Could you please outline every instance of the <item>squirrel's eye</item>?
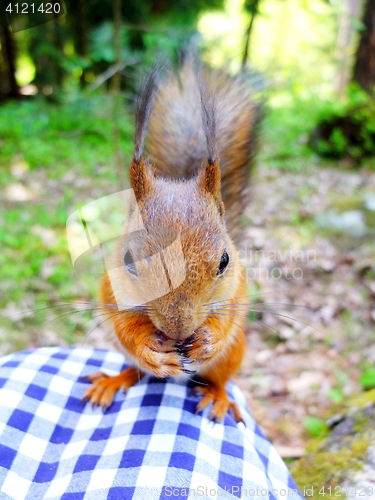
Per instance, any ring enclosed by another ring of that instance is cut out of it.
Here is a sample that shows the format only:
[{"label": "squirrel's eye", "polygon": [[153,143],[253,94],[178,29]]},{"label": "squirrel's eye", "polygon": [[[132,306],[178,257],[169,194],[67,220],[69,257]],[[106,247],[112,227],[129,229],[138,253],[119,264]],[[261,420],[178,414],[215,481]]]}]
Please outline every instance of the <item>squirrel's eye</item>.
[{"label": "squirrel's eye", "polygon": [[226,249],[222,255],[217,274],[218,275],[222,274],[228,265],[229,261],[229,256],[227,252],[226,253]]},{"label": "squirrel's eye", "polygon": [[125,253],[124,260],[125,266],[126,266],[129,272],[133,275],[138,276],[134,261],[129,250]]}]

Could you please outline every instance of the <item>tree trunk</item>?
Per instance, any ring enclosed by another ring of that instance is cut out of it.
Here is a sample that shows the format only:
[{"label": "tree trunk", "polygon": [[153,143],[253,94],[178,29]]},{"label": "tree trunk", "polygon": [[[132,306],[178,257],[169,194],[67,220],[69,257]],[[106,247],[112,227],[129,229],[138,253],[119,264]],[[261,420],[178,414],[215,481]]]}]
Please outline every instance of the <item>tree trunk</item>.
[{"label": "tree trunk", "polygon": [[4,73],[6,78],[4,92],[8,97],[20,97],[19,88],[16,79],[15,72],[16,74],[16,49],[14,39],[5,16],[1,16],[2,21],[0,29],[1,35],[1,43],[2,55],[4,62]]},{"label": "tree trunk", "polygon": [[356,58],[354,68],[353,80],[359,83],[362,88],[370,94],[374,94],[375,80],[375,0],[367,0],[364,10],[363,20],[364,30],[362,31],[356,55]]},{"label": "tree trunk", "polygon": [[[77,0],[76,5],[76,48],[77,54],[83,58],[87,56],[87,32],[86,11],[85,0]],[[83,69],[80,79],[81,88],[85,85],[86,80],[85,75],[85,69]]]},{"label": "tree trunk", "polygon": [[165,0],[152,0],[151,5],[151,13],[157,15],[163,15],[168,9],[168,2]]},{"label": "tree trunk", "polygon": [[[63,54],[63,32],[61,22],[61,18],[57,18],[53,20],[54,28],[54,44],[60,54]],[[59,60],[55,60],[54,63],[55,69],[56,87],[55,91],[60,90],[63,86],[64,75],[64,71],[61,64]]]},{"label": "tree trunk", "polygon": [[[121,58],[121,37],[122,11],[121,0],[114,0],[113,5],[113,13],[114,35],[114,47],[115,63],[119,65]],[[112,80],[114,94],[118,94],[120,92],[121,80],[121,75],[118,70],[113,77],[113,82]]]},{"label": "tree trunk", "polygon": [[244,50],[242,61],[242,65],[241,66],[243,70],[247,67],[248,57],[250,45],[250,40],[253,27],[254,20],[256,15],[258,11],[259,1],[261,0],[253,0],[253,3],[251,4],[250,13],[251,16],[250,21],[246,32]]},{"label": "tree trunk", "polygon": [[[121,98],[121,74],[119,69],[114,75],[112,80],[113,102],[114,106],[113,113],[113,133],[114,155],[114,162],[117,172],[119,185],[121,189],[125,189],[125,181],[123,163],[120,140],[120,129],[121,109],[122,105]],[[114,35],[114,47],[115,63],[119,66],[121,59],[121,36],[122,14],[122,0],[113,0],[113,13]]]},{"label": "tree trunk", "polygon": [[347,87],[351,77],[352,55],[352,50],[356,33],[355,22],[357,25],[360,20],[362,9],[363,0],[344,0],[342,4],[342,9],[340,15],[338,32],[335,53],[335,58],[337,62],[337,69],[334,78],[334,91],[339,97],[343,97],[346,95]]}]

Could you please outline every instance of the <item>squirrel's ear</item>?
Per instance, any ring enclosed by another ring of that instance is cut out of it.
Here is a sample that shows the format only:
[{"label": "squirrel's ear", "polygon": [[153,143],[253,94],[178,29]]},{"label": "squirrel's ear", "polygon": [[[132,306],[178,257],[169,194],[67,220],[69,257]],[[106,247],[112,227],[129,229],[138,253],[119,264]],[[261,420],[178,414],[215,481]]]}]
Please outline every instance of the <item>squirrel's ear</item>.
[{"label": "squirrel's ear", "polygon": [[130,168],[130,185],[134,191],[135,195],[137,201],[141,201],[145,197],[149,195],[154,188],[154,177],[152,172],[149,166],[145,161],[142,156],[138,162],[133,158]]},{"label": "squirrel's ear", "polygon": [[219,209],[220,215],[224,215],[224,206],[221,195],[221,173],[219,164],[217,160],[213,162],[207,162],[206,166],[198,176],[198,186],[206,193],[210,193],[214,197]]}]

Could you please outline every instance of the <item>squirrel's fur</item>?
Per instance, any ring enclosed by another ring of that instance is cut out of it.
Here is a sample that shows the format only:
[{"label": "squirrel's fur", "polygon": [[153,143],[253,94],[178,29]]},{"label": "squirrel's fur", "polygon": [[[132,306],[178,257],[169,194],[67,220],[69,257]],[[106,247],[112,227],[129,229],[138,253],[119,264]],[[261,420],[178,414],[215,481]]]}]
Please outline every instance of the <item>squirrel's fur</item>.
[{"label": "squirrel's fur", "polygon": [[[192,58],[187,58],[178,77],[169,72],[162,80],[157,69],[149,74],[140,97],[136,120],[135,153],[130,169],[130,181],[135,197],[130,210],[130,219],[140,213],[144,227],[143,235],[137,235],[129,248],[120,240],[111,258],[110,269],[116,269],[104,277],[101,291],[102,301],[112,319],[118,344],[136,365],[113,378],[100,373],[90,377],[93,384],[84,396],[93,403],[106,407],[110,405],[116,390],[130,388],[146,371],[161,377],[198,373],[204,384],[196,387],[203,397],[196,407],[199,412],[213,402],[210,419],[222,420],[230,409],[236,421],[241,421],[241,415],[235,403],[229,401],[225,391],[226,383],[239,367],[245,350],[244,328],[247,302],[245,276],[232,238],[239,235],[239,219],[248,200],[249,166],[254,150],[258,110],[252,99],[252,92],[245,76],[230,77],[223,72],[204,68],[197,71]],[[174,283],[174,275],[179,274],[182,255],[184,279]],[[165,227],[177,237],[166,245]],[[146,161],[142,156],[145,140],[150,159]],[[133,260],[132,269],[124,263],[124,255]],[[163,281],[169,291],[161,293]],[[119,295],[122,307],[118,306]]]}]

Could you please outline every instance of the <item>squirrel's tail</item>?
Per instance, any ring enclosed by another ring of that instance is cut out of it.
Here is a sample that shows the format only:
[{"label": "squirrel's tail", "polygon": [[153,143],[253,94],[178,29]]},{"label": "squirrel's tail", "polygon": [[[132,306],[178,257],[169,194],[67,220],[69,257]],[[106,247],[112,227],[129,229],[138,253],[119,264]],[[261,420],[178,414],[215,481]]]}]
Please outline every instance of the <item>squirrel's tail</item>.
[{"label": "squirrel's tail", "polygon": [[[247,74],[243,73],[237,76],[229,76],[226,72],[203,67],[198,72],[193,59],[189,57],[185,61],[178,75],[170,73],[158,86],[158,93],[150,118],[147,145],[157,175],[173,179],[188,178],[195,174],[198,169],[207,162],[207,127],[215,134],[214,142],[221,170],[221,190],[226,212],[227,227],[233,239],[237,239],[240,233],[240,219],[249,200],[249,180],[253,158],[257,148],[257,127],[260,117],[260,103],[254,97],[254,91]],[[215,124],[205,124],[204,110],[209,108],[206,118],[215,120]]]}]

